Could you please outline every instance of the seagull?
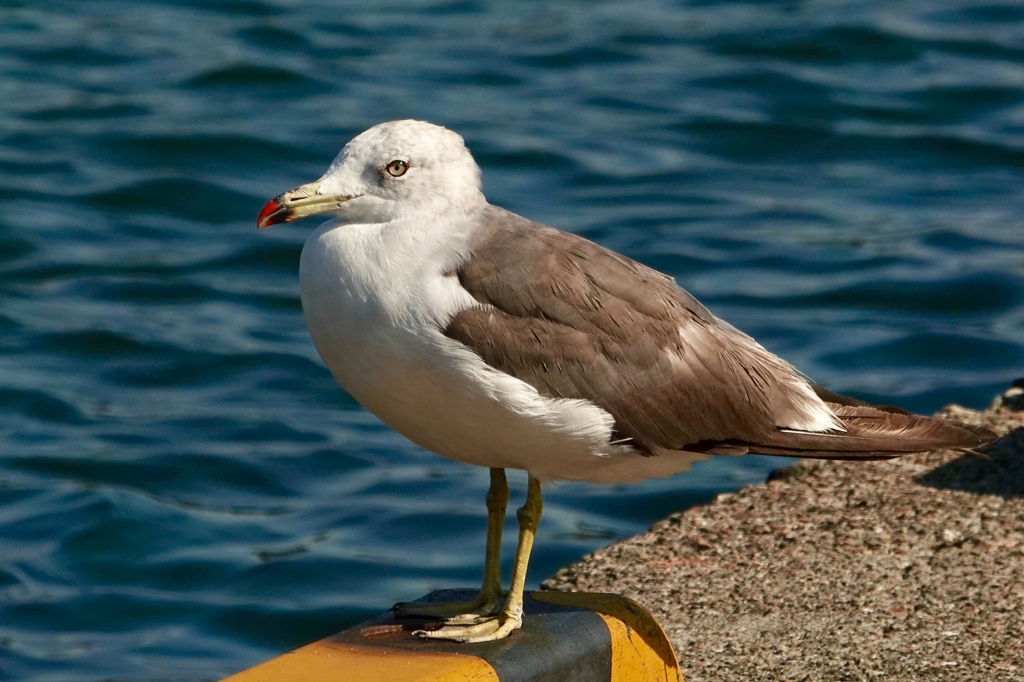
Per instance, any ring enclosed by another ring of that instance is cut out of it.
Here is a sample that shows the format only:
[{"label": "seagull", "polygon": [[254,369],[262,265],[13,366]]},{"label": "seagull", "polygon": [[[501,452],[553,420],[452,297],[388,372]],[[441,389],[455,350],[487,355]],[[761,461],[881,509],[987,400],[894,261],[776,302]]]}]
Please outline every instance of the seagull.
[{"label": "seagull", "polygon": [[[914,414],[889,406],[875,406],[825,390],[705,307],[671,278],[584,238],[530,220],[488,203],[481,189],[481,172],[460,135],[442,126],[412,119],[380,123],[350,140],[320,179],[283,193],[267,202],[257,218],[258,229],[325,213],[330,218],[307,238],[302,251],[299,276],[303,314],[316,349],[340,386],[385,423],[428,451],[490,469],[484,578],[478,598],[465,603],[396,605],[399,615],[441,617],[437,629],[417,631],[418,636],[476,643],[501,639],[521,627],[527,566],[542,509],[541,484],[560,480],[619,483],[675,474],[710,456],[758,453],[822,459],[876,460],[946,448],[969,451],[995,439],[988,429]],[[502,592],[499,552],[508,494],[505,469],[525,470],[529,477],[524,505],[518,510],[519,538],[508,593]]]}]

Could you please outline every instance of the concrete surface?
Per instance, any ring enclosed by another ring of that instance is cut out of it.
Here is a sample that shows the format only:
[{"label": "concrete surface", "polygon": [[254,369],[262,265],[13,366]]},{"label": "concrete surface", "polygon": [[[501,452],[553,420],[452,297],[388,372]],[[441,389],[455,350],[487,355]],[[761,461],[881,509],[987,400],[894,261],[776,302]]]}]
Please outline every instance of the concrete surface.
[{"label": "concrete surface", "polygon": [[1024,681],[1024,414],[1019,383],[982,413],[951,405],[940,413],[968,422],[988,424],[1004,437],[985,449],[991,460],[944,451],[880,463],[802,462],[774,473],[766,484],[749,487],[658,522],[648,532],[607,547],[560,571],[543,586],[550,589],[617,592],[643,603],[664,626],[675,647],[687,682],[750,680]]}]

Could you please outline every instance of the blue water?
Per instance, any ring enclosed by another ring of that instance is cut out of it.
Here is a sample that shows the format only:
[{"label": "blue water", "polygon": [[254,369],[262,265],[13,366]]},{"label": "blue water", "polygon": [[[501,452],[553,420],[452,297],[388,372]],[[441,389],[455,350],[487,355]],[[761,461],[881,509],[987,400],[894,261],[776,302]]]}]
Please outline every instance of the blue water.
[{"label": "blue water", "polygon": [[[493,202],[599,241],[670,273],[714,310],[834,389],[930,412],[951,400],[978,407],[1024,369],[1024,10],[1019,2],[565,2],[561,3],[405,2],[2,0],[0,4],[0,633],[0,680],[204,680],[216,678],[351,624],[391,604],[442,586],[474,586],[481,569],[486,472],[424,453],[381,425],[336,387],[307,339],[297,292],[297,265],[308,222],[255,232],[253,219],[267,197],[318,177],[348,137],[381,120],[417,116],[461,131],[484,170],[485,191]],[[551,486],[530,579],[533,585],[582,554],[720,492],[761,480],[779,459],[750,457],[701,463],[691,474],[627,487]]]}]

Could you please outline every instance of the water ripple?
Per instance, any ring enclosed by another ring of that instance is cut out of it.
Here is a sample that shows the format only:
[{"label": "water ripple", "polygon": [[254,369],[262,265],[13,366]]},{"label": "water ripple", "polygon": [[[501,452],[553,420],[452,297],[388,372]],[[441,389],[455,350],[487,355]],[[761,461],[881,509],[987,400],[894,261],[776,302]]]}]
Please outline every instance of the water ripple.
[{"label": "water ripple", "polygon": [[[266,198],[319,176],[347,138],[376,121],[409,116],[444,122],[464,135],[484,169],[485,190],[494,203],[588,236],[666,271],[722,315],[836,390],[929,412],[948,399],[979,406],[1021,372],[1024,323],[1024,10],[1012,2],[865,4],[599,2],[529,7],[485,0],[350,6],[265,0],[163,1],[133,7],[97,0],[67,10],[51,3],[6,3],[0,11],[0,319],[0,675],[4,680],[213,679],[351,624],[391,604],[441,586],[470,586],[479,580],[487,473],[424,453],[387,429],[335,386],[305,333],[296,280],[300,248],[311,224],[254,231],[253,218]],[[631,486],[552,485],[531,572],[531,584],[605,542],[643,529],[657,518],[759,479],[782,460],[748,457],[702,462],[689,475]]]}]

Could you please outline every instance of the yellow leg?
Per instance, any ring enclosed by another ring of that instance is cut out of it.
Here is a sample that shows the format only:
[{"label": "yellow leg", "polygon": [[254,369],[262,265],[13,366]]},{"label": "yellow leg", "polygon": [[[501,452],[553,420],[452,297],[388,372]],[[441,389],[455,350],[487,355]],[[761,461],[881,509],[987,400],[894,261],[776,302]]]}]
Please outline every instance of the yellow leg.
[{"label": "yellow leg", "polygon": [[509,493],[505,471],[501,468],[490,468],[490,485],[486,498],[488,514],[484,573],[481,594],[490,597],[489,610],[495,608],[499,599],[503,596],[500,573],[501,569],[500,563],[501,541]]},{"label": "yellow leg", "polygon": [[505,471],[501,468],[490,468],[490,485],[486,499],[488,516],[484,571],[481,591],[475,600],[463,602],[420,603],[401,603],[395,605],[394,610],[399,617],[417,616],[443,618],[447,624],[463,624],[476,622],[480,617],[492,614],[503,594],[500,577],[500,562],[501,540],[509,492]]},{"label": "yellow leg", "polygon": [[541,482],[531,476],[529,479],[527,496],[523,506],[517,512],[520,530],[518,547],[514,564],[510,589],[504,605],[499,614],[489,618],[482,618],[472,625],[445,625],[436,630],[415,632],[422,637],[452,640],[466,642],[483,642],[502,639],[522,625],[524,592],[527,569],[536,531],[542,512]]}]

